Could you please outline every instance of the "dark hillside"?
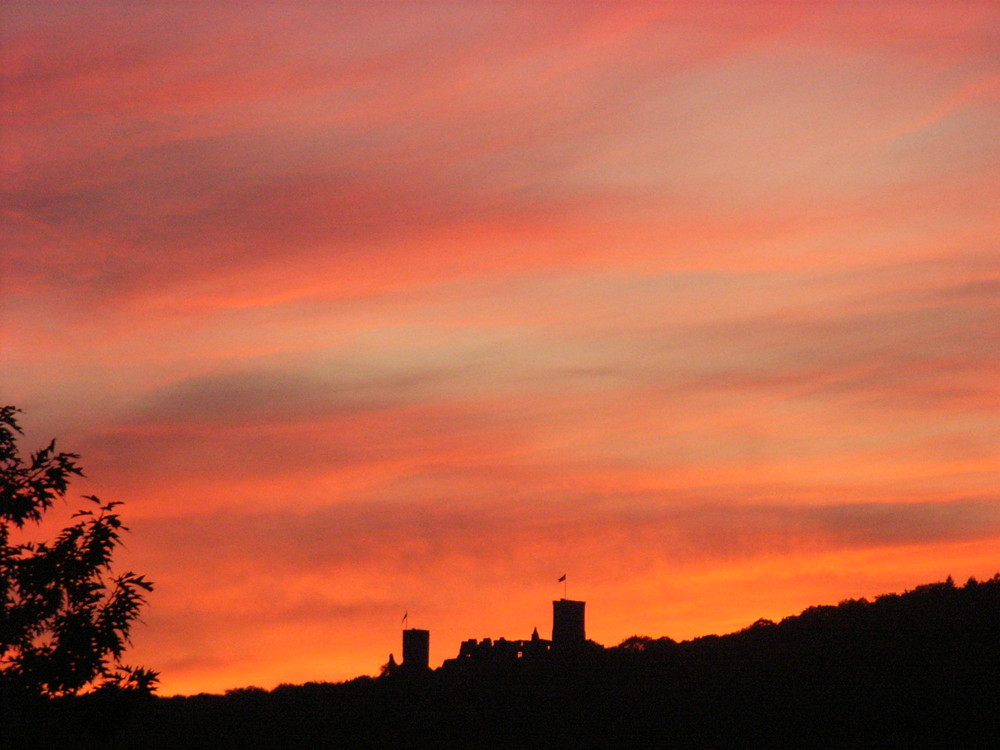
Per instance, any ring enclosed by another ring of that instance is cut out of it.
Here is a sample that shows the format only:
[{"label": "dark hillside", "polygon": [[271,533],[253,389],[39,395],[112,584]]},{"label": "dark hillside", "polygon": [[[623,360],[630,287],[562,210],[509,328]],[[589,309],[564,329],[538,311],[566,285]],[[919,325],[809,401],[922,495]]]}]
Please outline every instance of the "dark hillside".
[{"label": "dark hillside", "polygon": [[684,642],[635,636],[610,649],[591,644],[578,652],[502,667],[486,664],[346,682],[230,691],[225,695],[156,699],[135,706],[110,746],[118,748],[474,747],[534,748],[639,747],[822,747],[996,747],[1000,732],[1000,577],[955,587],[951,581],[923,586],[906,593],[812,608],[776,623],[762,620],[737,633]]}]

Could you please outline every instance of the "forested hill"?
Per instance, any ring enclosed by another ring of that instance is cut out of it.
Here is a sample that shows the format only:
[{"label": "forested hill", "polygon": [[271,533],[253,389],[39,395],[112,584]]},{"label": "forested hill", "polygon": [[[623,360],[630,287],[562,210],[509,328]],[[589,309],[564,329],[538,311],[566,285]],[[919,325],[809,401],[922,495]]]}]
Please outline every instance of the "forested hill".
[{"label": "forested hill", "polygon": [[908,592],[814,607],[776,623],[762,620],[737,633],[682,642],[635,636],[610,649],[591,644],[576,653],[508,666],[477,664],[466,668],[353,680],[345,683],[234,690],[222,696],[153,699],[135,706],[109,746],[118,748],[461,747],[547,748],[624,747],[826,747],[998,747],[1000,742],[1000,575],[983,582],[929,584]]},{"label": "forested hill", "polygon": [[909,652],[916,658],[929,650],[943,657],[942,650],[951,647],[966,649],[988,648],[996,645],[1000,623],[1000,578],[1000,574],[982,583],[971,578],[964,586],[957,587],[951,578],[944,582],[923,585],[902,594],[884,594],[871,601],[864,599],[847,599],[834,606],[815,606],[778,622],[762,619],[738,632],[722,636],[710,635],[678,643],[668,638],[631,637],[607,652],[618,662],[651,665],[682,661],[742,660],[746,663],[761,661],[775,663],[791,656],[839,654],[839,658],[872,658],[893,653],[895,659]]}]

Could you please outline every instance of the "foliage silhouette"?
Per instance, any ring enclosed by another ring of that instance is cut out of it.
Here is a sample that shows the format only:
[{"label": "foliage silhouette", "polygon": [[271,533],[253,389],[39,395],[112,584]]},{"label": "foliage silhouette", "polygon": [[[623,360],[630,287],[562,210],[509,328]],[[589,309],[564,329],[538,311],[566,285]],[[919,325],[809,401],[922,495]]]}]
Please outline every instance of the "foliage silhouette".
[{"label": "foliage silhouette", "polygon": [[157,673],[122,663],[131,628],[153,585],[143,576],[130,572],[116,575],[111,571],[112,557],[124,527],[116,510],[118,502],[104,502],[93,496],[83,497],[87,505],[73,514],[73,522],[49,542],[24,541],[28,534],[26,527],[37,526],[56,499],[64,500],[71,478],[82,475],[77,454],[56,451],[54,440],[25,460],[18,451],[17,440],[22,433],[14,406],[1,406],[0,411],[0,647],[0,685],[6,726],[23,718],[24,711],[44,705],[44,700],[84,694],[150,693],[156,686]]}]

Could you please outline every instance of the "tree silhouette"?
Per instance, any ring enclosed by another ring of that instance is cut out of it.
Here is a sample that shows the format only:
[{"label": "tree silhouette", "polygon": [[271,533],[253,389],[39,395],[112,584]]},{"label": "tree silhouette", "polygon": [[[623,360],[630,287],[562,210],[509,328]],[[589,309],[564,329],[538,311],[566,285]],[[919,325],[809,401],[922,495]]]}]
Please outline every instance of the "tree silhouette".
[{"label": "tree silhouette", "polygon": [[21,541],[25,527],[39,524],[56,499],[64,499],[70,478],[83,475],[75,453],[56,452],[54,440],[24,461],[18,450],[17,439],[23,433],[16,419],[19,409],[3,405],[0,409],[0,623],[0,688],[5,696],[67,696],[84,692],[121,689],[149,692],[154,689],[158,674],[149,670],[127,666],[120,661],[129,642],[130,628],[153,585],[142,576],[131,572],[115,575],[111,569],[112,555],[125,528],[116,512],[117,502],[104,502],[93,496],[84,496],[87,506],[73,514],[73,522],[50,542]]}]

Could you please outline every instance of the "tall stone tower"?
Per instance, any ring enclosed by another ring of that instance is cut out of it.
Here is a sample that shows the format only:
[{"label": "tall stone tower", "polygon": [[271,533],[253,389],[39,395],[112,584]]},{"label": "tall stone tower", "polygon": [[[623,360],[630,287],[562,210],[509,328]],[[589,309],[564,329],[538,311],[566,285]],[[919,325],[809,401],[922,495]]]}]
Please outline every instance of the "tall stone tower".
[{"label": "tall stone tower", "polygon": [[402,666],[409,670],[429,669],[429,631],[420,629],[403,629],[403,659]]},{"label": "tall stone tower", "polygon": [[586,641],[585,630],[585,602],[565,599],[553,600],[553,614],[552,643],[554,648],[563,648],[581,645]]}]

